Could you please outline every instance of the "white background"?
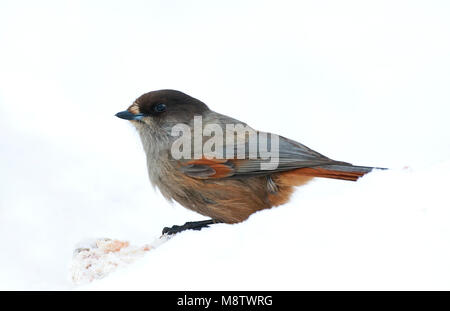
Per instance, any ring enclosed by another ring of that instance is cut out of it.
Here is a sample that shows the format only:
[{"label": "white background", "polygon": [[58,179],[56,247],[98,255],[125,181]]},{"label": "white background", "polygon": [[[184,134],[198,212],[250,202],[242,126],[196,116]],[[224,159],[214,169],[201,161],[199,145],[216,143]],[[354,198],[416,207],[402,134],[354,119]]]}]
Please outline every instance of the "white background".
[{"label": "white background", "polygon": [[[178,89],[205,102],[212,109],[244,121],[256,128],[292,138],[334,159],[360,164],[393,168],[395,172],[377,175],[358,188],[357,184],[320,180],[300,190],[288,206],[257,214],[246,224],[219,227],[178,237],[154,252],[163,265],[160,277],[177,278],[183,270],[171,273],[170,267],[179,265],[178,252],[196,241],[210,250],[205,260],[209,265],[193,260],[190,267],[200,275],[211,269],[223,272],[223,282],[195,279],[194,283],[166,284],[164,289],[217,288],[309,289],[314,288],[390,288],[397,267],[383,261],[386,278],[376,279],[376,269],[361,287],[356,275],[372,270],[364,266],[354,270],[348,258],[354,258],[355,244],[326,239],[322,236],[339,236],[339,228],[361,224],[345,238],[360,236],[357,245],[385,256],[394,248],[393,242],[399,232],[406,232],[407,249],[397,253],[399,267],[420,244],[419,254],[428,253],[411,267],[420,277],[415,279],[414,288],[449,288],[448,251],[449,231],[426,235],[418,229],[436,228],[436,222],[448,228],[448,201],[444,185],[448,184],[450,151],[450,5],[448,1],[132,1],[1,1],[0,6],[0,128],[1,145],[0,232],[0,289],[69,289],[68,268],[75,243],[85,238],[106,237],[125,239],[137,244],[152,240],[163,227],[201,218],[177,205],[172,206],[152,190],[147,177],[144,153],[134,128],[113,114],[128,107],[135,98],[148,91],[164,88]],[[247,235],[246,245],[261,245],[261,231],[274,230],[277,256],[258,254],[268,262],[246,276],[236,256],[233,240],[240,241]],[[414,224],[401,224],[406,214],[439,205],[443,207],[434,219],[425,221],[418,213]],[[297,231],[291,229],[286,242],[282,242],[283,220],[303,216]],[[323,271],[322,266],[333,267],[315,283],[314,273],[295,280],[298,264],[308,271]],[[313,233],[318,224],[329,217],[331,203],[334,222],[321,228],[319,237]],[[421,172],[411,176],[414,184],[399,172],[405,165]],[[226,253],[213,251],[219,237],[229,242]],[[395,280],[396,288],[406,288],[412,283],[401,274]],[[158,289],[159,279],[148,278],[139,287]],[[382,231],[376,222],[392,218],[395,225]],[[291,236],[307,236],[300,251]],[[285,277],[271,278],[282,265],[288,271]],[[373,266],[380,263],[369,253],[363,259]],[[344,275],[336,264],[336,255],[347,268]],[[349,208],[344,202],[353,196],[360,199]],[[240,270],[239,283],[227,272]],[[332,199],[342,191],[346,191],[346,199]],[[381,209],[365,200],[386,204]],[[369,197],[354,192],[365,188]],[[267,278],[257,278],[258,272],[265,271]],[[285,250],[292,260],[283,262]],[[116,288],[105,279],[102,286]],[[433,249],[432,241],[444,241]],[[431,265],[435,273],[426,274]],[[208,231],[216,238],[208,240]]]}]

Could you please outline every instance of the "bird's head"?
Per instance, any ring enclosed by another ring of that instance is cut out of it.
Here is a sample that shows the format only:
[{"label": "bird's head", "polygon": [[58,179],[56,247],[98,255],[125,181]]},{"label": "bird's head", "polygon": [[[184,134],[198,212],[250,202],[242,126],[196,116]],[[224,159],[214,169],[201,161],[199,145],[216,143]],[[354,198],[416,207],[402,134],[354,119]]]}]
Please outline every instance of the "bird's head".
[{"label": "bird's head", "polygon": [[202,102],[182,92],[174,90],[158,90],[146,93],[137,98],[127,110],[117,113],[116,116],[123,119],[131,121],[134,126],[140,131],[150,128],[154,130],[168,130],[175,125],[180,123],[189,124],[196,115],[202,115],[210,109]]}]

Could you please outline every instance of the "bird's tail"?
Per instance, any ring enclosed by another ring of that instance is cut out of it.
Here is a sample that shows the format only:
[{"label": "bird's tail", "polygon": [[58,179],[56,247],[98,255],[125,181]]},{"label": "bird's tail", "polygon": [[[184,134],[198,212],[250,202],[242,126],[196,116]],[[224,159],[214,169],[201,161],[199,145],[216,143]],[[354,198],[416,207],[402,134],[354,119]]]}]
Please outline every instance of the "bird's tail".
[{"label": "bird's tail", "polygon": [[340,164],[322,165],[323,166],[296,169],[294,172],[299,175],[314,177],[318,177],[338,179],[345,180],[355,181],[359,178],[370,172],[374,169],[385,169],[383,168],[372,167],[360,166],[356,166],[345,163]]}]

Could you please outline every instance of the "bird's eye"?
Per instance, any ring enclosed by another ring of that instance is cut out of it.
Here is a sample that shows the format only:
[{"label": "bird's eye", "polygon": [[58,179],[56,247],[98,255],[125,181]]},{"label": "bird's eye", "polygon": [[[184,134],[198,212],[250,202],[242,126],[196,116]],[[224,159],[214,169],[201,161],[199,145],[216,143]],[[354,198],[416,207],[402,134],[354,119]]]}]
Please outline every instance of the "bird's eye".
[{"label": "bird's eye", "polygon": [[161,103],[157,104],[153,107],[153,109],[154,111],[158,113],[164,112],[166,109],[166,105]]}]

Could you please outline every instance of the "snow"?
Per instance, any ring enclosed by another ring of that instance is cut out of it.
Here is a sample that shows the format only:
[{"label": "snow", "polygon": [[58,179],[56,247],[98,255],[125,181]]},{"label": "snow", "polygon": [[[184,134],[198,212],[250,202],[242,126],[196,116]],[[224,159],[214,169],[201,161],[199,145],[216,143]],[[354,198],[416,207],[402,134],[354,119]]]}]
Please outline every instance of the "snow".
[{"label": "snow", "polygon": [[[200,232],[192,231],[179,234],[157,248],[148,252],[142,260],[82,289],[133,290],[187,290],[312,290],[355,290],[450,289],[450,257],[449,238],[450,200],[445,193],[447,188],[446,181],[450,176],[450,161],[425,170],[416,171],[408,170],[378,171],[365,177],[357,183],[339,185],[316,183],[300,189],[294,201],[288,205],[255,214],[245,223],[233,225],[219,224]],[[332,195],[332,188],[341,188]],[[322,192],[327,192],[326,196],[316,196]]]},{"label": "snow", "polygon": [[[174,2],[127,1],[123,2],[3,1],[0,5],[0,105],[1,171],[0,204],[0,289],[314,289],[449,289],[450,209],[448,190],[450,163],[450,91],[450,5],[444,1],[413,2],[409,1],[362,1],[228,2],[219,4],[206,1]],[[204,218],[177,205],[170,205],[149,185],[142,148],[138,136],[128,123],[113,117],[142,93],[161,88],[176,88],[206,102],[212,109],[244,121],[257,129],[273,132],[301,142],[327,156],[360,165],[390,167],[388,171],[375,171],[355,183],[320,179],[298,189],[289,204],[254,214],[244,223],[232,225],[220,224],[199,232],[186,231],[167,240],[159,240],[162,228]],[[79,242],[88,239],[93,258],[73,252]],[[102,278],[78,285],[71,282],[75,270],[84,281],[94,274]],[[83,274],[84,260],[91,260],[97,272]],[[126,245],[112,252],[103,237]],[[150,243],[152,247],[141,252]]]}]

